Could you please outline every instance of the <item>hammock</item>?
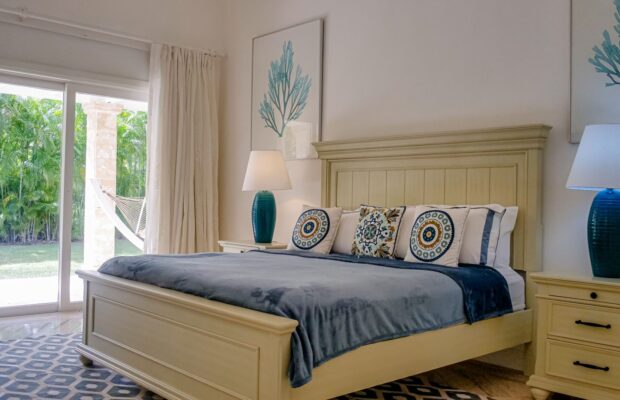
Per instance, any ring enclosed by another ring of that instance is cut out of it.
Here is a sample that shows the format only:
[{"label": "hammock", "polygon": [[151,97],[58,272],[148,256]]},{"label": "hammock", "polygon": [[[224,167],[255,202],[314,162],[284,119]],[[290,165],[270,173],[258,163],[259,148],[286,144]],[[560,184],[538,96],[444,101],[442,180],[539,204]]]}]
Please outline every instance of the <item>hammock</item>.
[{"label": "hammock", "polygon": [[[146,219],[146,198],[135,198],[113,195],[103,190],[97,180],[91,178],[90,183],[93,189],[99,204],[108,218],[113,222],[118,231],[130,241],[134,245],[141,250],[144,250],[144,235]],[[123,218],[121,219],[114,209],[118,209]]]}]

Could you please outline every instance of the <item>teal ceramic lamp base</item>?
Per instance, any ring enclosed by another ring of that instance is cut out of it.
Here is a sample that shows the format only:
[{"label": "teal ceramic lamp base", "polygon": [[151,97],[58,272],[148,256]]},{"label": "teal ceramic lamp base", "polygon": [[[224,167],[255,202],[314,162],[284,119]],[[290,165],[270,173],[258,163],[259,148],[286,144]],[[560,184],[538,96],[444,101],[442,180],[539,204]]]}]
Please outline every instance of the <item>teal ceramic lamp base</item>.
[{"label": "teal ceramic lamp base", "polygon": [[275,227],[276,217],[276,205],[274,196],[272,192],[263,190],[256,193],[253,203],[252,210],[252,220],[254,239],[256,243],[271,243],[272,241]]},{"label": "teal ceramic lamp base", "polygon": [[620,190],[607,189],[598,193],[593,202],[590,211],[588,222],[588,239],[593,275],[597,277],[620,278]]}]

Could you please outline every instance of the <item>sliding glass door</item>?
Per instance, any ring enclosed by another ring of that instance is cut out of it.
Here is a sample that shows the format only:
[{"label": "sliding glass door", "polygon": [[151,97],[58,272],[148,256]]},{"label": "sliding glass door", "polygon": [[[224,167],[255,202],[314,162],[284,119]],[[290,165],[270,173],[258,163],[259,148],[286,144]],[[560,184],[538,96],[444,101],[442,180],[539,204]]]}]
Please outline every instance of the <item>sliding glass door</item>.
[{"label": "sliding glass door", "polygon": [[77,309],[82,298],[82,284],[74,272],[80,268],[93,269],[114,255],[141,253],[145,219],[144,208],[146,158],[146,93],[113,88],[68,84],[0,76],[0,316]]}]

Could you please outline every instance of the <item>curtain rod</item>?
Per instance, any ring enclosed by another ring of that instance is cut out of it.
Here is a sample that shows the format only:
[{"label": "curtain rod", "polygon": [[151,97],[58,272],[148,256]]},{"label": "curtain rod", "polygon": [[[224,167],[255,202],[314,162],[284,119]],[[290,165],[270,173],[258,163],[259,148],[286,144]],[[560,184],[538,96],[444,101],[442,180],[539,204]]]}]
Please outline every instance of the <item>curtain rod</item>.
[{"label": "curtain rod", "polygon": [[[12,9],[3,7],[0,7],[0,22],[29,27],[40,30],[72,36],[80,38],[112,44],[148,52],[153,41],[139,37],[87,26],[44,16],[30,13],[27,8]],[[219,57],[226,56],[211,49],[201,49],[189,48],[192,50],[200,51],[212,56]],[[178,46],[187,48],[186,46]]]}]

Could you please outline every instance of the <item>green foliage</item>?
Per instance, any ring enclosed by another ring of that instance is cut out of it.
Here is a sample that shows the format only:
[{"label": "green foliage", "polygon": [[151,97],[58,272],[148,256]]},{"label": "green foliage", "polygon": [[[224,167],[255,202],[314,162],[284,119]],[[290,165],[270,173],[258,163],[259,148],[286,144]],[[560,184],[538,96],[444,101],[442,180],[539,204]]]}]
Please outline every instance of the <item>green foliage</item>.
[{"label": "green foliage", "polygon": [[298,64],[296,68],[294,81],[292,81],[294,50],[291,40],[284,42],[280,58],[271,62],[268,77],[268,92],[264,96],[259,107],[259,114],[265,123],[265,127],[273,130],[280,137],[282,137],[287,124],[291,121],[298,119],[302,114],[307,102],[312,82],[308,74],[302,76],[302,69]]},{"label": "green foliage", "polygon": [[[610,34],[606,29],[603,33],[603,41],[600,46],[594,46],[593,48],[594,56],[588,60],[595,68],[596,72],[605,74],[610,82],[606,82],[606,86],[620,85],[620,47],[612,41]],[[620,0],[614,0],[616,11],[614,15],[616,22],[614,29],[617,35],[620,35]]]},{"label": "green foliage", "polygon": [[[9,243],[44,241],[54,241],[58,239],[61,160],[62,102],[57,100],[26,98],[0,93],[0,242]],[[144,196],[146,164],[146,113],[123,111],[118,117],[117,168],[117,194],[125,196]],[[74,146],[74,156],[72,238],[77,241],[82,238],[84,222],[84,204],[86,141],[86,115],[78,103],[76,110],[76,126]]]}]

